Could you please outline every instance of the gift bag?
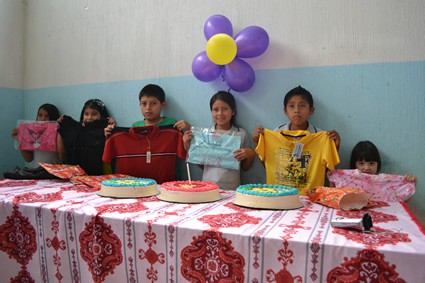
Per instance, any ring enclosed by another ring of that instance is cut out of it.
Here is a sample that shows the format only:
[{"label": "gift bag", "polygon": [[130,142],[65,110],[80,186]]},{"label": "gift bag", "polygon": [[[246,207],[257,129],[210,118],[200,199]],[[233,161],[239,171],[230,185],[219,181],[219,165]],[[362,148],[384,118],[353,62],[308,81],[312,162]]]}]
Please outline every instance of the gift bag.
[{"label": "gift bag", "polygon": [[57,152],[57,147],[56,143],[57,137],[58,123],[54,121],[43,122],[39,121],[18,121],[18,136],[16,148],[20,150],[41,151]]},{"label": "gift bag", "polygon": [[337,188],[318,186],[307,191],[307,195],[311,201],[317,203],[330,207],[343,210],[348,210],[361,209],[367,206],[369,201],[370,195],[360,189],[350,188]]}]

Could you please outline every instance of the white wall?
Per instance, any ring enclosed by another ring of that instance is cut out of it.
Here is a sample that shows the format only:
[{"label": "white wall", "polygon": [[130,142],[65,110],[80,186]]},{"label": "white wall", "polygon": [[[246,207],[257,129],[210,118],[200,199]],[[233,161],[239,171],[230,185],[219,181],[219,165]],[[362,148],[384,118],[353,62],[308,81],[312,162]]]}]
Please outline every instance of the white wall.
[{"label": "white wall", "polygon": [[15,150],[12,138],[10,137],[11,131],[16,125],[16,121],[23,118],[24,112],[23,82],[24,78],[24,29],[25,23],[24,19],[25,13],[25,1],[0,0],[0,119],[1,123],[0,130],[0,174],[11,169],[16,165],[22,165],[23,163],[20,153]]},{"label": "white wall", "polygon": [[37,0],[28,3],[25,87],[32,88],[101,82],[120,81],[187,75],[191,75],[191,61],[196,54],[205,49],[206,42],[203,32],[203,25],[207,18],[215,14],[225,15],[233,24],[235,34],[247,26],[257,25],[266,29],[271,39],[269,50],[265,54],[250,61],[256,69],[266,69],[313,66],[327,66],[382,62],[416,61],[425,59],[425,39],[423,35],[425,2],[420,0],[382,0],[376,1],[358,0],[342,1],[338,0],[320,1],[246,0],[242,1],[150,0],[139,1],[87,0]]},{"label": "white wall", "polygon": [[0,79],[0,87],[17,88],[21,89],[23,87],[24,59],[24,29],[25,1],[20,1],[0,0]]}]

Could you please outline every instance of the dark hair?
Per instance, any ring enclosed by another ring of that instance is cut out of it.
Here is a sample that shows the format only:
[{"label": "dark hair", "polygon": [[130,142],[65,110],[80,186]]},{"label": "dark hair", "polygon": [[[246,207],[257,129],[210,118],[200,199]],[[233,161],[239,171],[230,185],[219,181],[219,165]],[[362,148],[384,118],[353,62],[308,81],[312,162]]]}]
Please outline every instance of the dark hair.
[{"label": "dark hair", "polygon": [[[37,115],[37,117],[39,112],[42,108],[43,109],[47,112],[49,116],[49,120],[52,121],[57,121],[60,116],[58,108],[54,105],[53,104],[45,103],[38,108]],[[36,119],[37,121],[37,118]]]},{"label": "dark hair", "polygon": [[232,126],[236,124],[235,123],[234,121],[236,116],[236,103],[234,98],[232,94],[226,91],[220,91],[215,94],[214,94],[210,100],[210,110],[212,110],[213,105],[217,100],[221,100],[228,104],[234,113],[235,113],[232,117],[230,122]]},{"label": "dark hair", "polygon": [[109,114],[104,103],[101,100],[97,99],[90,99],[85,103],[81,112],[80,118],[80,122],[83,122],[84,114],[85,110],[88,108],[94,109],[98,111],[100,113],[101,117],[101,119],[107,119],[109,116]]},{"label": "dark hair", "polygon": [[356,169],[356,162],[359,161],[363,161],[363,160],[368,162],[370,161],[377,162],[377,172],[379,172],[381,168],[381,160],[379,152],[377,148],[372,142],[368,141],[359,141],[354,147],[351,154],[350,164],[350,168],[352,169]]},{"label": "dark hair", "polygon": [[165,93],[163,89],[159,86],[154,84],[148,84],[142,88],[139,94],[139,101],[144,96],[152,96],[157,98],[161,103],[165,102]]},{"label": "dark hair", "polygon": [[291,98],[298,95],[304,97],[302,98],[306,99],[309,104],[310,108],[314,106],[314,103],[313,98],[310,92],[302,87],[300,86],[298,86],[289,91],[285,96],[284,101],[284,107],[285,109],[288,103]]}]

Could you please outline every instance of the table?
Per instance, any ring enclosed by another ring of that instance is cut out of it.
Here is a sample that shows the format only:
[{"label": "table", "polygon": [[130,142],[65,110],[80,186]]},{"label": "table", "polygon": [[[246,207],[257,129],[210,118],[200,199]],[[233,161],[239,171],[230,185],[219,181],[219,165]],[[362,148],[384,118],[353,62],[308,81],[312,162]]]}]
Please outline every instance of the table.
[{"label": "table", "polygon": [[[239,207],[233,204],[235,191],[221,191],[222,199],[216,202],[201,204],[178,204],[159,201],[155,196],[138,199],[114,199],[97,196],[96,190],[86,185],[57,180],[14,180],[2,179],[0,185],[0,282],[202,282],[425,282],[425,231],[415,220],[403,203],[377,203],[375,207],[362,211],[345,212],[312,203],[305,197],[301,198],[304,208],[286,211],[258,210]],[[360,218],[366,211],[373,217],[374,233],[364,233],[354,230],[341,229],[330,227],[330,220],[339,216]]]}]

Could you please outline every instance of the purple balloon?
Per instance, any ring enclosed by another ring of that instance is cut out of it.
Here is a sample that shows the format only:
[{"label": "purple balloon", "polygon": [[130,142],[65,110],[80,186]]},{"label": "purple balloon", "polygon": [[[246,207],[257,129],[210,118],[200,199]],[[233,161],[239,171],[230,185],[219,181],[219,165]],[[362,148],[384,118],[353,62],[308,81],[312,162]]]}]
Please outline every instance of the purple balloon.
[{"label": "purple balloon", "polygon": [[223,67],[215,64],[209,59],[206,53],[206,51],[203,51],[196,55],[192,63],[192,72],[197,79],[204,82],[209,82],[214,80],[219,77],[223,70]]},{"label": "purple balloon", "polygon": [[268,47],[269,43],[269,37],[267,33],[263,28],[256,26],[251,26],[244,29],[237,34],[234,38],[237,45],[237,57],[248,58],[256,57],[260,55],[265,52]]},{"label": "purple balloon", "polygon": [[239,92],[243,92],[249,90],[253,85],[255,81],[255,72],[249,64],[243,60],[236,57],[233,61],[226,65],[225,65],[224,69],[223,76],[228,86],[232,89]]},{"label": "purple balloon", "polygon": [[222,15],[214,15],[210,17],[209,17],[205,23],[204,26],[204,34],[207,40],[208,40],[214,35],[219,33],[223,33],[228,35],[232,37],[233,35],[233,29],[232,24],[229,19]]}]

